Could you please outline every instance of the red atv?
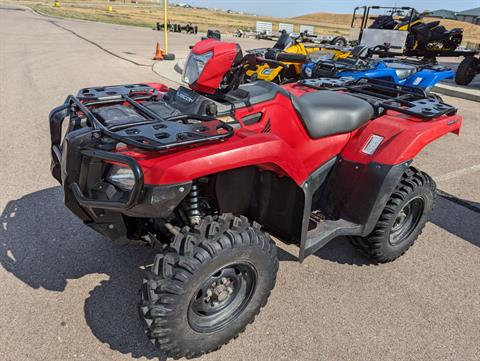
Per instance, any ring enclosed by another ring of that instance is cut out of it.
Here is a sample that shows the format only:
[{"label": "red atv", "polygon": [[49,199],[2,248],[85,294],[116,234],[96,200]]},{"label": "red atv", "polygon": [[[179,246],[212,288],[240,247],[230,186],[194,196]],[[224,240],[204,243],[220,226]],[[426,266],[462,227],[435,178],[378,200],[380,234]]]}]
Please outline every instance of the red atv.
[{"label": "red atv", "polygon": [[197,356],[217,349],[244,330],[266,302],[275,282],[278,265],[277,252],[271,234],[286,242],[298,245],[300,262],[338,236],[348,236],[358,248],[377,262],[391,261],[402,255],[419,236],[433,206],[436,184],[427,174],[411,166],[412,160],[425,145],[450,132],[459,133],[461,121],[454,108],[418,89],[368,79],[342,85],[340,80],[309,80],[283,86],[261,81],[239,85],[244,66],[262,60],[250,55],[244,57],[236,44],[209,39],[194,45],[183,75],[190,88],[171,89],[161,84],[140,84],[100,87],[84,89],[51,112],[52,174],[63,185],[66,206],[89,226],[119,244],[140,243],[149,245],[158,252],[143,282],[139,307],[150,339],[165,355],[176,358]]}]

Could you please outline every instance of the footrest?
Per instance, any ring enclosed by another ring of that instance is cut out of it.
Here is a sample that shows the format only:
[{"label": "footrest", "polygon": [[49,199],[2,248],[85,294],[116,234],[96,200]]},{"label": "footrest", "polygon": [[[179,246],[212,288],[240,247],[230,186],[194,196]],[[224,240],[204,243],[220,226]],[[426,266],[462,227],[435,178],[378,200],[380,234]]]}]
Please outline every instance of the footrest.
[{"label": "footrest", "polygon": [[353,235],[360,234],[362,230],[362,226],[358,224],[342,219],[337,220],[326,220],[318,225],[314,230],[308,232],[304,247],[301,247],[301,252],[299,256],[300,263],[307,256],[312,254],[324,246],[330,241],[338,236],[347,235]]}]

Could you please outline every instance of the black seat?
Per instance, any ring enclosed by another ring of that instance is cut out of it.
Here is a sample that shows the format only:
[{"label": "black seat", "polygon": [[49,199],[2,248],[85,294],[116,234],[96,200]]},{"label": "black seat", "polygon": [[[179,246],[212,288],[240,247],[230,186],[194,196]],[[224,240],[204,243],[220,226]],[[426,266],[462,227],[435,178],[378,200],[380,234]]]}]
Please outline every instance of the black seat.
[{"label": "black seat", "polygon": [[374,114],[374,110],[371,104],[366,101],[347,94],[332,91],[322,90],[317,92],[307,93],[299,97],[292,97],[292,102],[303,122],[306,129],[310,136],[315,139],[331,135],[350,132],[358,128],[372,118]]}]

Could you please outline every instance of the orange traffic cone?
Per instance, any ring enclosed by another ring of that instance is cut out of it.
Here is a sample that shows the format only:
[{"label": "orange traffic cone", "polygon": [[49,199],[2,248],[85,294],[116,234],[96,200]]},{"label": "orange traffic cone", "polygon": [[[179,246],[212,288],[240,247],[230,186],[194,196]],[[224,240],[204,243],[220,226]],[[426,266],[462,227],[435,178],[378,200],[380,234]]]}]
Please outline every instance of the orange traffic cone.
[{"label": "orange traffic cone", "polygon": [[165,53],[163,49],[161,49],[159,43],[157,42],[156,46],[156,50],[155,54],[153,58],[153,60],[164,60],[164,55]]}]

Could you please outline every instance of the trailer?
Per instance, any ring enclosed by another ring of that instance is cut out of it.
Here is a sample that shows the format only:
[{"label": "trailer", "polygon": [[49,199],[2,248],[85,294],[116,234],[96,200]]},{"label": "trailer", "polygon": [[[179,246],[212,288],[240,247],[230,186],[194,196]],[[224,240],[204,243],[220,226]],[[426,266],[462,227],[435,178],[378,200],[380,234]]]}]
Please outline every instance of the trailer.
[{"label": "trailer", "polygon": [[[351,24],[350,39],[350,45],[362,45],[370,47],[378,47],[376,54],[383,57],[387,56],[389,57],[402,55],[412,57],[422,58],[426,61],[436,61],[437,57],[464,57],[457,69],[455,77],[455,82],[460,85],[468,85],[480,71],[480,63],[479,50],[455,47],[457,43],[450,49],[443,47],[434,47],[414,48],[406,42],[410,41],[407,37],[415,23],[419,21],[422,17],[414,8],[408,7],[363,6],[354,8]],[[402,12],[405,14],[402,19],[404,26],[393,29],[388,29],[370,28],[368,22],[371,18],[372,10],[383,10],[390,12],[391,16]],[[360,18],[360,27],[355,25]],[[458,31],[461,29],[453,29]]]}]

